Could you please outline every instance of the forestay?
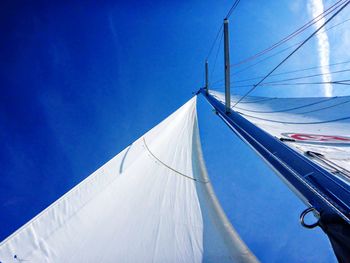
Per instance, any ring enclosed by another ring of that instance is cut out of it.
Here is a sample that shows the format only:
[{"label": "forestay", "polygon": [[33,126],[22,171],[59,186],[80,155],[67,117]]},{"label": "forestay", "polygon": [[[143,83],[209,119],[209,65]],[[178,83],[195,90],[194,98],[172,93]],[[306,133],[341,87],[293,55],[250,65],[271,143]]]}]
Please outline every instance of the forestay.
[{"label": "forestay", "polygon": [[196,112],[196,98],[193,98],[178,110],[112,159],[0,244],[0,262],[102,262],[253,262],[257,261],[229,223],[216,198],[206,173],[200,146]]},{"label": "forestay", "polygon": [[[239,114],[260,128],[282,141],[290,147],[324,168],[343,181],[350,185],[350,96],[343,97],[319,98],[277,98],[255,97],[247,97],[233,108]],[[211,94],[224,104],[224,94],[212,91]],[[241,98],[235,95],[231,100],[232,106]]]}]

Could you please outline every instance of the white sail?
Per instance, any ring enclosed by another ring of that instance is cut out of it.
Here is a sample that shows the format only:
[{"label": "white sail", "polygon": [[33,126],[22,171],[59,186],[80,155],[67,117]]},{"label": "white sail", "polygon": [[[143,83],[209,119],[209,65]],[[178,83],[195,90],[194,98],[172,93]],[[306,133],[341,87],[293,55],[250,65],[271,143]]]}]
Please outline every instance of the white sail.
[{"label": "white sail", "polygon": [[229,223],[216,198],[206,173],[200,147],[196,111],[196,98],[193,98],[178,110],[112,159],[0,244],[0,263],[23,261],[30,262],[208,262],[258,262]]},{"label": "white sail", "polygon": [[[245,118],[270,134],[286,143],[291,148],[306,156],[311,160],[326,169],[345,182],[350,185],[350,96],[342,96],[344,97],[322,98],[318,97],[312,98],[277,98],[255,97],[247,97],[234,107],[233,109]],[[224,103],[224,94],[212,91],[211,94]],[[241,98],[238,96],[233,96],[231,102],[232,107]]]}]

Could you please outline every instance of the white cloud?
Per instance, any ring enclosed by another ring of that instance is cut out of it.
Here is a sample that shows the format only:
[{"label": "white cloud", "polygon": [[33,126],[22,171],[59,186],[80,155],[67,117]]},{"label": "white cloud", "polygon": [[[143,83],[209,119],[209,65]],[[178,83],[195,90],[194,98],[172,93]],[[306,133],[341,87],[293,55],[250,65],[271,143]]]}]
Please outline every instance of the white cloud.
[{"label": "white cloud", "polygon": [[[315,36],[317,37],[318,53],[319,59],[319,63],[321,67],[321,73],[325,75],[323,75],[323,82],[331,82],[332,78],[329,67],[326,65],[330,64],[330,54],[329,41],[328,36],[326,31],[322,30]],[[309,0],[308,5],[308,9],[312,17],[315,18],[321,14],[324,10],[323,0]],[[324,84],[324,95],[328,97],[332,96],[333,92],[332,84]],[[319,28],[325,21],[324,17],[317,21],[314,25],[315,28]]]}]

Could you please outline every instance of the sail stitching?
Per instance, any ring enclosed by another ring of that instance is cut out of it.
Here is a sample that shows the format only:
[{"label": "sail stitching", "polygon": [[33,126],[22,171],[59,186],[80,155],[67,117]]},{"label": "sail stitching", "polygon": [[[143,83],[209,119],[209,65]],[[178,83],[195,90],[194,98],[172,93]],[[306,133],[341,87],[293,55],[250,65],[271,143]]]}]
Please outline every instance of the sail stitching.
[{"label": "sail stitching", "polygon": [[146,149],[154,159],[155,159],[160,163],[167,168],[184,177],[192,180],[198,182],[204,183],[204,184],[209,182],[207,181],[203,181],[192,177],[182,173],[168,165],[162,161],[156,156],[152,152],[149,148],[146,142],[145,137],[143,137],[143,142]]}]

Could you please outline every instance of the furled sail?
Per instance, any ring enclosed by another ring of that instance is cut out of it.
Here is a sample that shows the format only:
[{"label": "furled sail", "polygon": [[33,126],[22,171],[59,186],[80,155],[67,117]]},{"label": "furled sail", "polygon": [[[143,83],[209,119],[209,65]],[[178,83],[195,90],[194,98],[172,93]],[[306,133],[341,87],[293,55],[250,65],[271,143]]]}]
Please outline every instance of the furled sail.
[{"label": "furled sail", "polygon": [[21,261],[36,262],[257,262],[257,260],[239,237],[227,219],[216,198],[206,173],[200,145],[196,112],[196,98],[193,98],[169,117],[136,141],[96,171],[0,244],[0,263]]}]

